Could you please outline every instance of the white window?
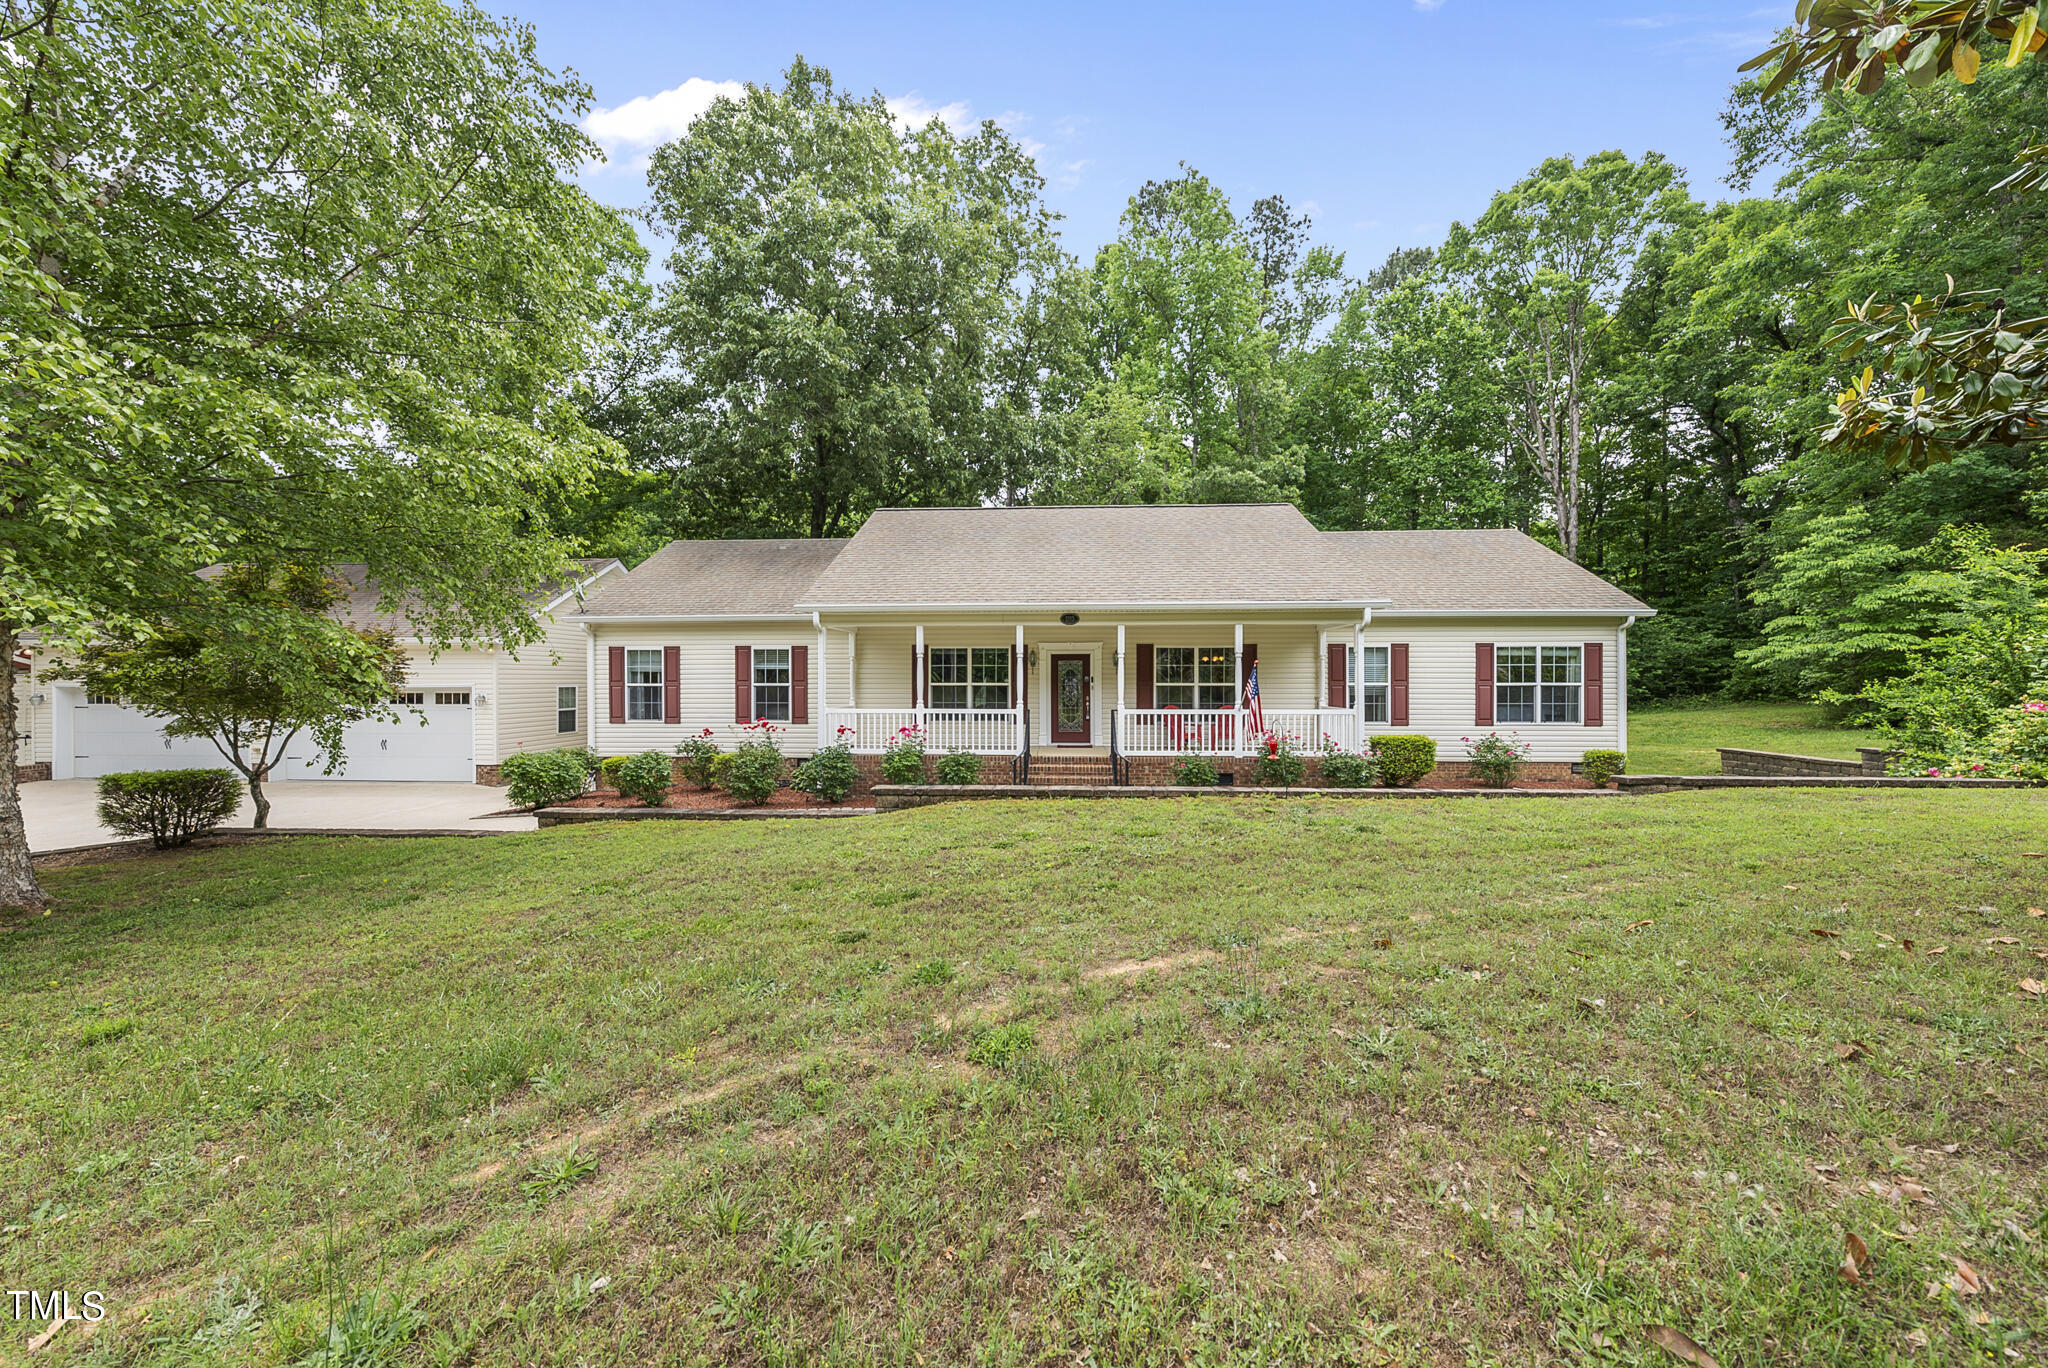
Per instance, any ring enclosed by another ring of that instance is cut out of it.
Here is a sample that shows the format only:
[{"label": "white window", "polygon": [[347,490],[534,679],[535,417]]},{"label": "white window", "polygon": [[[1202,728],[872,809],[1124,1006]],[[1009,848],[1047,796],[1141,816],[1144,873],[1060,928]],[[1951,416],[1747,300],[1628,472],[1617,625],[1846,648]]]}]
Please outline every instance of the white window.
[{"label": "white window", "polygon": [[753,652],[753,677],[754,713],[757,718],[787,722],[791,717],[791,652],[789,648],[757,648]]},{"label": "white window", "polygon": [[1390,648],[1386,646],[1370,646],[1362,648],[1348,647],[1348,706],[1354,710],[1363,709],[1363,720],[1367,723],[1386,723],[1389,716]]},{"label": "white window", "polygon": [[1236,670],[1234,649],[1224,647],[1158,647],[1155,652],[1155,707],[1167,708],[1215,710],[1230,709],[1236,705]]},{"label": "white window", "polygon": [[1581,646],[1497,646],[1495,650],[1495,723],[1576,723],[1582,718],[1582,684]]},{"label": "white window", "polygon": [[434,700],[435,704],[441,706],[465,706],[470,704],[471,698],[469,691],[440,691],[435,693]]},{"label": "white window", "polygon": [[1010,706],[1010,647],[977,647],[972,648],[933,648],[929,649],[929,683],[928,706],[935,709],[1007,710]]},{"label": "white window", "polygon": [[661,721],[663,717],[663,652],[657,649],[630,649],[626,650],[626,666],[627,720],[632,721]]},{"label": "white window", "polygon": [[557,707],[557,729],[559,734],[569,734],[577,732],[577,688],[573,686],[562,686],[558,688]]}]

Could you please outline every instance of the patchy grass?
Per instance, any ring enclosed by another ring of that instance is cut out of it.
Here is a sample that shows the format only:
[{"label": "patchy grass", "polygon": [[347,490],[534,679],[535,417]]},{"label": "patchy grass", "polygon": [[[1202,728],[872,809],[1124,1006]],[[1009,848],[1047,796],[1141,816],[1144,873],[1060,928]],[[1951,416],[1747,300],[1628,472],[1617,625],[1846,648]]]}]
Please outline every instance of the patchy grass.
[{"label": "patchy grass", "polygon": [[[0,925],[0,1002],[12,1048],[0,1069],[0,1259],[10,1287],[105,1291],[110,1320],[58,1334],[48,1359],[126,1364],[1043,1363],[1671,1364],[1653,1326],[1688,1334],[1727,1364],[1966,1363],[2008,1347],[2034,1361],[2048,1283],[2043,1212],[2045,1003],[2020,986],[2048,970],[2042,884],[2048,793],[1764,792],[1578,802],[1300,800],[960,803],[856,822],[580,826],[485,841],[308,839],[194,851],[53,872],[56,913]],[[1839,1271],[1853,1234],[1869,1248],[1853,1284]],[[15,1352],[38,1327],[0,1320],[0,1344]]]},{"label": "patchy grass", "polygon": [[1874,732],[1830,726],[1817,704],[1780,702],[1772,703],[1714,703],[1673,708],[1639,708],[1629,711],[1629,771],[1640,774],[1720,774],[1718,748],[1727,747],[1787,752],[1826,758],[1856,759],[1858,746],[1878,745]]}]

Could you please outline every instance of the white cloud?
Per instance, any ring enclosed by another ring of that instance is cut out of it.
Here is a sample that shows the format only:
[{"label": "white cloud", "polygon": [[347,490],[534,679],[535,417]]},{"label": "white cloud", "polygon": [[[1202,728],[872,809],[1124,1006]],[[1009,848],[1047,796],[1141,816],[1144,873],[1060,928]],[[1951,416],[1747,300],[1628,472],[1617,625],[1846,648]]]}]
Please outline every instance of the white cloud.
[{"label": "white cloud", "polygon": [[714,81],[694,76],[678,86],[650,96],[638,96],[617,107],[595,110],[584,119],[582,128],[610,152],[653,147],[679,136],[721,95],[737,99],[744,95],[744,85],[735,81]]},{"label": "white cloud", "polygon": [[1381,226],[1381,221],[1369,218],[1352,222],[1352,227],[1356,229],[1365,230],[1375,229]]},{"label": "white cloud", "polygon": [[935,119],[945,124],[949,130],[958,133],[968,130],[972,126],[970,105],[965,101],[956,101],[936,106],[923,99],[920,93],[913,91],[901,96],[885,98],[885,103],[891,113],[899,120],[914,126],[921,126]]},{"label": "white cloud", "polygon": [[1062,164],[1059,175],[1054,176],[1051,183],[1059,189],[1074,189],[1080,185],[1084,171],[1092,164],[1092,159],[1085,158]]},{"label": "white cloud", "polygon": [[995,122],[1008,133],[1026,155],[1035,159],[1046,149],[1046,143],[1023,132],[1024,127],[1032,123],[1032,117],[1029,113],[1013,110],[1007,110],[995,116]]},{"label": "white cloud", "polygon": [[1413,0],[1414,7],[1417,11],[1426,13],[1435,11],[1442,6],[1445,0]]},{"label": "white cloud", "polygon": [[1643,29],[1661,29],[1683,22],[1679,17],[1668,14],[1626,17],[1613,21],[1621,27]]}]

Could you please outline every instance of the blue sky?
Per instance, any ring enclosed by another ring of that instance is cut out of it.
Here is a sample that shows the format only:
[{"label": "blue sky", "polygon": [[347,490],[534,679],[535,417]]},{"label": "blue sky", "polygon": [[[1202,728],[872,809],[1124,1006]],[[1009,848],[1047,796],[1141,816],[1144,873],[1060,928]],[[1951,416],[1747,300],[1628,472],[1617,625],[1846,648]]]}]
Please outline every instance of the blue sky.
[{"label": "blue sky", "polygon": [[1210,175],[1241,209],[1275,190],[1314,216],[1317,238],[1346,252],[1352,273],[1362,274],[1395,247],[1437,242],[1450,221],[1476,217],[1492,195],[1549,155],[1658,149],[1688,171],[1696,196],[1710,200],[1728,195],[1718,117],[1738,64],[1764,47],[1793,5],[1486,2],[1479,0],[1366,0],[1353,4],[1249,6],[1068,4],[677,4],[516,0],[511,13],[534,24],[544,60],[576,69],[594,88],[599,111],[588,124],[614,155],[586,184],[605,201],[632,206],[644,196],[638,160],[656,142],[679,131],[724,82],[776,82],[795,52],[830,68],[841,85],[880,91],[906,113],[959,121],[995,117],[1036,153],[1068,249],[1084,259],[1112,235],[1127,198],[1145,179],[1171,175],[1183,159]]}]

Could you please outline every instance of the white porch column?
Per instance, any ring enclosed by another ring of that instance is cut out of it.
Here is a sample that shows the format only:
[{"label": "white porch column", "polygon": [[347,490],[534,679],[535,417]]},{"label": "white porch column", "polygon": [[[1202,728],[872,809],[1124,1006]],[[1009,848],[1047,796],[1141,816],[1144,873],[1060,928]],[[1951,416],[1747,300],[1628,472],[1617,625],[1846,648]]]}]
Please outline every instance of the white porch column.
[{"label": "white porch column", "polygon": [[848,698],[847,708],[852,709],[857,708],[857,628],[849,628],[847,633],[849,645]]},{"label": "white porch column", "polygon": [[1353,633],[1351,674],[1358,684],[1356,695],[1352,700],[1360,754],[1367,750],[1364,690],[1362,686],[1364,633],[1365,622],[1354,624]]},{"label": "white porch column", "polygon": [[1015,625],[1013,667],[1013,677],[1011,681],[1012,701],[1012,710],[1020,751],[1028,750],[1030,742],[1024,729],[1025,705],[1024,679],[1026,674],[1024,631],[1024,625],[1020,622]]},{"label": "white porch column", "polygon": [[814,611],[813,619],[817,629],[817,717],[815,723],[818,746],[825,744],[825,712],[830,707],[827,647],[828,643],[827,633],[818,614]]},{"label": "white porch column", "polygon": [[1126,625],[1119,622],[1117,627],[1115,655],[1116,695],[1112,711],[1116,732],[1114,738],[1117,750],[1121,752],[1124,748],[1123,744],[1125,735],[1123,703],[1126,697],[1125,688]]},{"label": "white porch column", "polygon": [[1234,699],[1233,754],[1245,754],[1245,713],[1243,699],[1245,680],[1243,653],[1243,623],[1234,624]]},{"label": "white porch column", "polygon": [[921,623],[915,627],[913,678],[912,682],[916,724],[922,732],[926,724],[926,716],[928,685],[928,669],[926,663],[925,629]]}]

